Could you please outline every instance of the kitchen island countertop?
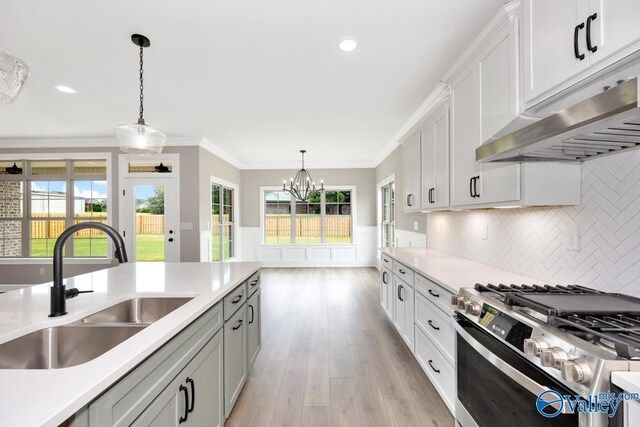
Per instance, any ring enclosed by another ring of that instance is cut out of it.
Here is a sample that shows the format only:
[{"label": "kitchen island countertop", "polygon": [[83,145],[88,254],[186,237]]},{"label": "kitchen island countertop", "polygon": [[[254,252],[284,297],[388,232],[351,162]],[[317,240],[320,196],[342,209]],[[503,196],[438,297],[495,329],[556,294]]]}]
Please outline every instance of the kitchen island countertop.
[{"label": "kitchen island countertop", "polygon": [[66,279],[67,288],[76,287],[80,290],[94,290],[67,301],[67,315],[53,319],[49,318],[49,283],[10,292],[0,295],[0,344],[39,329],[71,323],[98,311],[128,299],[138,297],[193,297],[193,299],[94,360],[77,366],[59,369],[0,369],[0,426],[58,425],[98,396],[218,302],[227,294],[261,268],[261,263],[253,262],[232,263],[131,263]]}]

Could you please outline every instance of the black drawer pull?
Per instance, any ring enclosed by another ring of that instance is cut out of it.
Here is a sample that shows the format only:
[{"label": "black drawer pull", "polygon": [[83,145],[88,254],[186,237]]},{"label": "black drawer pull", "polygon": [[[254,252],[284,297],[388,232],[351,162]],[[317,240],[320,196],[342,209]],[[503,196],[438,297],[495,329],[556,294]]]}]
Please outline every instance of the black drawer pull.
[{"label": "black drawer pull", "polygon": [[383,258],[383,261],[386,263],[390,262],[389,261],[389,259]]},{"label": "black drawer pull", "polygon": [[406,272],[404,270],[400,269],[399,270],[398,269],[399,273],[404,275]]},{"label": "black drawer pull", "polygon": [[257,279],[253,281],[250,283],[250,287],[251,285],[252,287],[257,285],[259,280],[260,279]]},{"label": "black drawer pull", "polygon": [[433,320],[428,320],[428,324],[434,329],[436,330],[440,330],[440,328],[436,326],[435,327],[432,321]]},{"label": "black drawer pull", "polygon": [[400,285],[398,287],[398,298],[399,300],[404,302],[404,299],[402,297],[402,291],[403,287],[404,286]]},{"label": "black drawer pull", "polygon": [[433,364],[432,362],[434,361],[430,360],[428,362],[432,370],[437,373],[440,373],[440,370],[436,369]]},{"label": "black drawer pull", "polygon": [[239,294],[237,297],[232,300],[232,304],[236,304],[242,300],[243,296],[242,294]]},{"label": "black drawer pull", "polygon": [[180,424],[187,421],[188,417],[188,405],[189,401],[188,390],[184,385],[180,385],[179,390],[179,391],[184,393],[185,399],[184,415],[179,418],[179,424]]},{"label": "black drawer pull", "polygon": [[388,284],[387,279],[387,272],[385,271],[383,271],[382,276],[382,280],[384,284]]},{"label": "black drawer pull", "polygon": [[430,289],[428,291],[430,295],[432,295],[434,297],[439,298],[440,296],[439,294],[435,293]]},{"label": "black drawer pull", "polygon": [[575,57],[581,61],[585,59],[585,55],[580,53],[579,48],[578,41],[579,31],[585,27],[584,23],[579,23],[574,29],[574,53]]},{"label": "black drawer pull", "polygon": [[232,330],[236,330],[240,328],[241,327],[243,322],[242,319],[239,319],[237,323],[232,328]]},{"label": "black drawer pull", "polygon": [[189,385],[190,383],[191,391],[191,403],[189,408],[186,413],[190,413],[193,412],[195,403],[195,383],[193,379],[188,377],[187,377],[186,381]]},{"label": "black drawer pull", "polygon": [[597,46],[593,46],[592,44],[591,37],[591,24],[597,17],[597,13],[594,13],[588,17],[586,24],[586,38],[587,46],[588,50],[592,52],[592,53],[597,51]]},{"label": "black drawer pull", "polygon": [[249,305],[249,307],[251,311],[251,321],[250,319],[249,324],[252,324],[254,321],[254,309],[253,305]]}]

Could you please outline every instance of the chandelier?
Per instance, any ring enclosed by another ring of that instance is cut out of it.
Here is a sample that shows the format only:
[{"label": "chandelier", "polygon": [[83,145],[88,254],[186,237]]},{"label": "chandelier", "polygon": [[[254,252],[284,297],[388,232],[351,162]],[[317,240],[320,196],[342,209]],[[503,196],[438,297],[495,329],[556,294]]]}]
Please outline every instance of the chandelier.
[{"label": "chandelier", "polygon": [[289,193],[297,200],[303,202],[308,201],[311,197],[318,196],[324,191],[324,187],[323,180],[320,181],[320,189],[316,188],[315,183],[306,169],[304,163],[304,157],[307,150],[300,150],[302,157],[302,167],[296,174],[295,178],[290,178],[289,188],[286,187],[286,180],[283,181],[283,190]]},{"label": "chandelier", "polygon": [[160,153],[163,149],[166,138],[164,134],[152,128],[146,124],[143,115],[144,109],[143,105],[144,95],[143,66],[143,49],[150,46],[150,41],[146,36],[134,33],[131,37],[132,42],[140,48],[139,53],[139,87],[140,91],[139,100],[139,116],[137,123],[120,125],[116,127],[116,138],[119,143],[121,151],[129,153]]},{"label": "chandelier", "polygon": [[21,90],[29,74],[29,67],[20,59],[0,49],[0,104],[7,104],[13,102]]}]

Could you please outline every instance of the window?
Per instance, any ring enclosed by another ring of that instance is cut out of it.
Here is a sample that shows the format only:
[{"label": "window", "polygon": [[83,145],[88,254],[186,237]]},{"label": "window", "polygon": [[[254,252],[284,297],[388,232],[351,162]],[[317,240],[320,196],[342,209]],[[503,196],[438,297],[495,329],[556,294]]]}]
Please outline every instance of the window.
[{"label": "window", "polygon": [[[56,239],[65,229],[73,224],[85,221],[94,221],[107,223],[107,159],[63,160],[32,160],[0,161],[0,258],[51,257]],[[65,246],[65,256],[82,257],[104,257],[108,254],[106,234],[95,230],[81,230]]]},{"label": "window", "polygon": [[395,185],[393,181],[381,187],[381,200],[382,204],[381,209],[382,216],[381,229],[381,243],[382,247],[391,247],[395,246]]},{"label": "window", "polygon": [[234,189],[213,182],[211,186],[212,216],[212,260],[217,261],[226,260],[235,256],[234,207]]},{"label": "window", "polygon": [[352,195],[355,191],[351,189],[327,190],[320,195],[303,202],[297,201],[287,192],[280,190],[264,190],[264,240],[266,244],[352,243]]}]

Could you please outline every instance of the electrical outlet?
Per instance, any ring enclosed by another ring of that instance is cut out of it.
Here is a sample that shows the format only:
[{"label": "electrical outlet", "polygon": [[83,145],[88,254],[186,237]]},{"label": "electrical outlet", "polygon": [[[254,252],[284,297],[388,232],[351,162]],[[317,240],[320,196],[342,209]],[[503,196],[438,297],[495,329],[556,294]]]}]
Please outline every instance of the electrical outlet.
[{"label": "electrical outlet", "polygon": [[566,232],[566,246],[567,250],[578,251],[581,249],[580,232],[579,228],[569,228]]},{"label": "electrical outlet", "polygon": [[481,227],[481,239],[484,240],[488,240],[488,226],[487,224],[483,224]]},{"label": "electrical outlet", "polygon": [[420,222],[416,221],[414,223],[414,231],[418,231],[419,229],[419,223]]}]

